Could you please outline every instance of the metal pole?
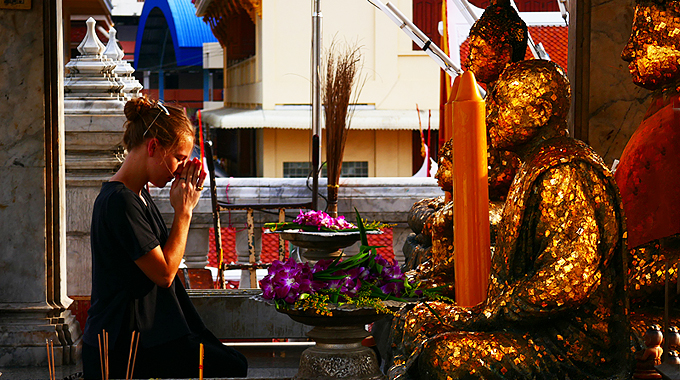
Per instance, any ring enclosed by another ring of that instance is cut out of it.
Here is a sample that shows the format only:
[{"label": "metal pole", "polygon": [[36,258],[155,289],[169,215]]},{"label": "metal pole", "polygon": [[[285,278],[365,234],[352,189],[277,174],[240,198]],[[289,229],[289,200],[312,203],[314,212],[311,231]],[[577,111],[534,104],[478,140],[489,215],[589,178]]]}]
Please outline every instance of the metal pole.
[{"label": "metal pole", "polygon": [[220,215],[219,215],[220,207],[217,200],[216,185],[215,169],[212,150],[212,141],[205,139],[204,146],[210,182],[210,190],[214,231],[215,243],[216,251],[218,259],[218,273],[217,280],[220,289],[225,289],[226,285],[224,277],[224,256],[222,247]]},{"label": "metal pole", "polygon": [[322,16],[320,6],[320,0],[314,0],[314,7],[312,17],[312,24],[313,28],[312,35],[312,161],[313,179],[312,210],[318,210],[318,180],[320,165],[321,137],[322,136],[321,123],[321,90],[320,81],[321,59],[322,35]]}]

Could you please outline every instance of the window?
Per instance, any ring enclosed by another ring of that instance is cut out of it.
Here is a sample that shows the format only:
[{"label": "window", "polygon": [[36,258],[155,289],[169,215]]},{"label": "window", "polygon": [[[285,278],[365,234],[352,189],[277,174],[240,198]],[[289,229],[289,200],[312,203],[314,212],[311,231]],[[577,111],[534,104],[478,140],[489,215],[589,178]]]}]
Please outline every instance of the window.
[{"label": "window", "polygon": [[310,175],[311,167],[311,162],[283,162],[283,178],[306,178]]},{"label": "window", "polygon": [[[311,162],[283,162],[283,178],[306,178],[311,175]],[[347,162],[343,162],[341,173],[341,177],[351,178],[352,177],[368,177],[368,161],[349,161]],[[324,166],[321,173],[321,177],[327,177],[327,168]]]},{"label": "window", "polygon": [[[360,161],[358,162],[343,162],[341,173],[341,177],[368,177],[368,161]],[[325,167],[324,169],[324,177],[325,175]]]}]

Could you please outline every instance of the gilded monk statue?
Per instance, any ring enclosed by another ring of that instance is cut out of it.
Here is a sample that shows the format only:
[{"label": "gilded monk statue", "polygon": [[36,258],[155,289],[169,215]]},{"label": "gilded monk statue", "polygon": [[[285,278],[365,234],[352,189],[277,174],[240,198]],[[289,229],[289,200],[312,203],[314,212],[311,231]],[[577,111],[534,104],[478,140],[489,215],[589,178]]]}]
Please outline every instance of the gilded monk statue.
[{"label": "gilded monk statue", "polygon": [[[404,253],[407,259],[404,270],[416,270],[415,277],[431,287],[444,285],[448,287],[447,294],[453,296],[453,202],[443,197],[424,199],[414,204],[410,211],[408,219],[409,225],[414,232],[407,240],[404,246]],[[467,69],[475,73],[477,81],[491,87],[505,67],[509,64],[524,59],[527,49],[528,32],[527,27],[508,0],[494,0],[471,28],[469,40],[470,48],[465,64]],[[512,152],[502,151],[489,147],[488,153],[490,213],[490,219],[493,238],[504,200],[519,165],[519,158]],[[436,175],[440,188],[446,192],[451,194],[453,184],[452,175],[452,141],[448,140],[440,149],[438,171]]]},{"label": "gilded monk statue", "polygon": [[624,226],[617,189],[610,172],[596,153],[585,144],[567,136],[566,121],[570,103],[569,82],[561,68],[548,60],[528,60],[511,64],[503,72],[487,97],[487,124],[492,145],[499,149],[513,150],[521,157],[522,164],[510,189],[499,227],[486,301],[472,308],[460,307],[438,301],[419,303],[401,310],[393,323],[391,339],[393,352],[389,378],[454,379],[476,378],[493,379],[564,378],[577,379],[620,377],[630,372],[629,327],[626,312],[624,253],[622,241]]},{"label": "gilded monk statue", "polygon": [[[661,323],[662,309],[654,310],[654,306],[663,307],[665,275],[664,267],[667,259],[671,265],[671,285],[677,281],[677,264],[680,257],[680,204],[677,200],[680,183],[680,115],[678,111],[680,103],[680,0],[637,0],[630,39],[622,53],[622,58],[629,63],[629,69],[634,83],[646,89],[654,91],[652,103],[641,124],[631,137],[623,152],[614,176],[620,189],[627,224],[629,257],[629,293],[631,301],[631,321],[640,345],[646,328],[651,324]],[[671,317],[679,317],[676,311]]]}]

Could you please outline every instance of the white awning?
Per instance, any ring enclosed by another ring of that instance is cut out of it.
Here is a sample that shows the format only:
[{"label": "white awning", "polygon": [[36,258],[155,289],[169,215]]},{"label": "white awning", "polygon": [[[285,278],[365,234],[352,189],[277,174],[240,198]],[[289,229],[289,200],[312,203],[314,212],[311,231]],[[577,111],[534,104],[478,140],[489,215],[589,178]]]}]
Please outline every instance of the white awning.
[{"label": "white awning", "polygon": [[[236,129],[241,128],[268,128],[291,129],[311,129],[311,110],[302,110],[298,109],[288,110],[254,110],[231,108],[221,108],[202,112],[202,122],[214,128]],[[352,117],[350,128],[358,130],[418,130],[420,125],[417,110],[376,110],[356,109]],[[438,130],[439,126],[439,110],[432,110],[430,122],[431,129]],[[423,131],[428,129],[428,110],[420,110],[420,115]]]}]

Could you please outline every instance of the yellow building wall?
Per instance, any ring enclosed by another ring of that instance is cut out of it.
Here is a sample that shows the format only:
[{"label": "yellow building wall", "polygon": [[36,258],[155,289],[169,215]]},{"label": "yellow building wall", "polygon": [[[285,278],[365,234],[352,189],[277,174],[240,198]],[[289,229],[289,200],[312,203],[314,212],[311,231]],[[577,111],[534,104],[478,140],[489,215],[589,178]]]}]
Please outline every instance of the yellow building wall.
[{"label": "yellow building wall", "polygon": [[[368,161],[369,177],[395,177],[412,176],[412,166],[411,131],[403,130],[390,131],[384,130],[350,130],[345,147],[345,151],[343,161]],[[311,161],[310,130],[279,129],[265,128],[262,134],[263,148],[262,165],[264,177],[278,178],[283,177],[283,162],[306,162]],[[323,143],[321,157],[322,163],[325,159],[325,143]]]},{"label": "yellow building wall", "polygon": [[390,131],[378,130],[374,130],[375,140],[375,158],[376,156],[375,172],[374,176],[379,177],[407,177],[413,175],[412,165],[412,132],[405,130]]},{"label": "yellow building wall", "polygon": [[[423,109],[436,109],[439,104],[439,80],[440,70],[436,63],[423,51],[413,51],[411,39],[381,11],[366,0],[337,0],[322,2],[323,24],[323,55],[334,40],[340,46],[356,44],[362,55],[362,75],[366,80],[357,103],[374,105],[378,109],[415,109],[416,102]],[[261,63],[261,103],[263,109],[274,109],[275,105],[290,104],[310,104],[312,2],[305,0],[263,0],[262,4],[261,45],[257,53]],[[413,0],[391,0],[408,18],[412,18]]]}]

